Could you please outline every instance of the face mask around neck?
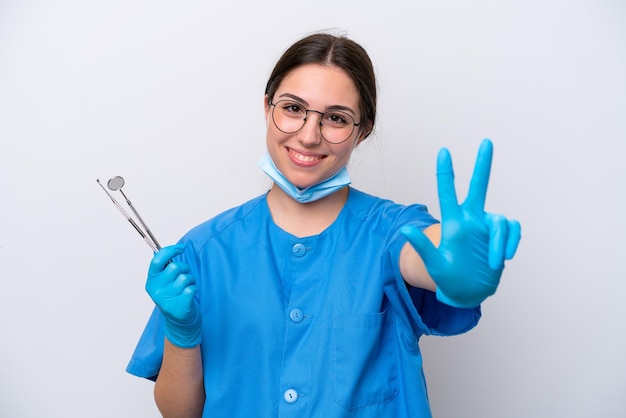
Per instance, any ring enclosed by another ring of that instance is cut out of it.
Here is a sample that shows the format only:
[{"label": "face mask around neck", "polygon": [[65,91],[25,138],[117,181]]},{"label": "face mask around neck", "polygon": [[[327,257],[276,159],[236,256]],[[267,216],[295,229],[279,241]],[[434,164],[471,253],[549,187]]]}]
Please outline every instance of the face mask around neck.
[{"label": "face mask around neck", "polygon": [[267,151],[258,163],[258,166],[286,193],[295,200],[301,203],[306,203],[318,200],[350,184],[351,182],[346,165],[335,174],[329,178],[317,184],[304,189],[300,189],[294,185],[277,169]]}]

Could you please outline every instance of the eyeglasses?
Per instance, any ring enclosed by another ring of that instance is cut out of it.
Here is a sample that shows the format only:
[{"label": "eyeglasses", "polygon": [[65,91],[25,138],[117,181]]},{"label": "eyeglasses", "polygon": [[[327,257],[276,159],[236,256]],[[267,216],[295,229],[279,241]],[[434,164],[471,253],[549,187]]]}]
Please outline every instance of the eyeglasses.
[{"label": "eyeglasses", "polygon": [[310,109],[306,109],[303,105],[295,101],[289,100],[281,100],[275,103],[269,102],[272,107],[272,119],[276,127],[282,132],[288,134],[292,134],[301,130],[307,120],[309,112],[314,112],[321,115],[319,125],[321,136],[328,142],[332,144],[340,144],[349,139],[354,131],[354,128],[360,126],[360,122],[356,123],[351,115],[345,112],[338,110],[333,110],[325,112]]}]

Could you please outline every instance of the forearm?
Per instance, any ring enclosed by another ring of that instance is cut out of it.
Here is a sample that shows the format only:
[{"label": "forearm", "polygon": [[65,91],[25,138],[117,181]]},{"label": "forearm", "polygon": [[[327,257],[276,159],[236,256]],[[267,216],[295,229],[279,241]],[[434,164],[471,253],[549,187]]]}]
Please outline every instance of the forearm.
[{"label": "forearm", "polygon": [[155,386],[155,400],[158,408],[164,418],[191,417],[201,417],[205,399],[202,364],[200,346],[189,349],[184,349],[174,346],[166,338],[164,348],[163,362]]},{"label": "forearm", "polygon": [[[424,263],[421,257],[408,242],[403,248],[400,255],[400,270],[405,282],[414,287],[435,291],[436,285],[428,272]],[[434,224],[424,230],[424,233],[436,247],[438,246],[441,239],[441,224]]]}]

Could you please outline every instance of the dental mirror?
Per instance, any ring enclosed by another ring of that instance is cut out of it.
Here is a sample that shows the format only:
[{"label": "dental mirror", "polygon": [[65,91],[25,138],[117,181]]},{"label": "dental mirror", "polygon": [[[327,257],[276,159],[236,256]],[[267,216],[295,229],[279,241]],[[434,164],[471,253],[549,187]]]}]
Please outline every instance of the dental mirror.
[{"label": "dental mirror", "polygon": [[111,178],[110,178],[107,183],[108,188],[113,191],[115,191],[119,190],[124,186],[125,182],[122,176],[116,176]]}]

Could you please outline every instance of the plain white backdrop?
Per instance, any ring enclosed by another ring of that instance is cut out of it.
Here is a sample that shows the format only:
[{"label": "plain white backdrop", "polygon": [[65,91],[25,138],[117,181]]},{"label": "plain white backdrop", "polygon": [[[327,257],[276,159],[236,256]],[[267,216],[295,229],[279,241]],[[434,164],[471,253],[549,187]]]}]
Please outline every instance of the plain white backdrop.
[{"label": "plain white backdrop", "polygon": [[143,288],[151,252],[98,187],[95,180],[122,174],[126,181],[125,191],[162,244],[172,244],[189,228],[266,190],[270,183],[255,164],[264,151],[263,90],[272,65],[286,47],[301,36],[324,28],[346,33],[370,51],[380,82],[379,120],[375,134],[356,153],[350,166],[354,187],[403,203],[424,202],[438,217],[435,166],[437,150],[445,145],[453,153],[459,197],[464,198],[478,146],[484,136],[494,140],[495,154],[486,210],[521,220],[524,235],[516,258],[508,264],[499,292],[484,304],[481,325],[460,337],[421,339],[434,416],[439,418],[618,417],[626,416],[626,302],[626,225],[624,211],[626,117],[626,3],[616,0],[445,1],[366,0],[301,2],[255,1],[211,2],[137,1],[22,1],[0,0],[0,417],[158,417],[152,398],[152,383],[126,374],[124,369],[153,305]]}]

